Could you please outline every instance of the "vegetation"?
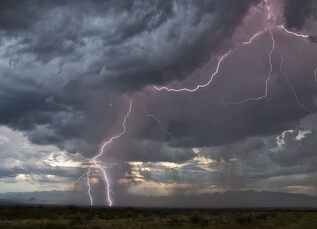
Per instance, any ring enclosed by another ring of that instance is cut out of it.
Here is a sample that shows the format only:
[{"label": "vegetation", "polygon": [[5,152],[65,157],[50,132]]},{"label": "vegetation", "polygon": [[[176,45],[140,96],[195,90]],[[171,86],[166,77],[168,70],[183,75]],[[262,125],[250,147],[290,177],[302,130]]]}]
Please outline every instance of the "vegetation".
[{"label": "vegetation", "polygon": [[72,206],[68,207],[14,206],[2,206],[0,209],[0,228],[30,228],[34,229],[39,228],[98,228],[124,229],[129,228],[149,228],[153,229],[168,228],[218,228],[222,229],[241,228],[248,228],[253,229],[260,228],[270,229],[268,228],[307,229],[317,228],[317,211],[301,210],[211,210],[203,209],[199,210],[183,209],[144,209],[122,208],[92,208],[76,207]]}]

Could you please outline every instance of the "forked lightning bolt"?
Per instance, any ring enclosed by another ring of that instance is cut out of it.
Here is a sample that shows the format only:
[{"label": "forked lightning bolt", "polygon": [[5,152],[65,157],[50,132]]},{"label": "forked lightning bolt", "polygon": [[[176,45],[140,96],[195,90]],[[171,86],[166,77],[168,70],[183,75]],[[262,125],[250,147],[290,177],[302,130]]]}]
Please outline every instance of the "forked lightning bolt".
[{"label": "forked lightning bolt", "polygon": [[[220,57],[217,64],[215,72],[212,74],[207,82],[203,84],[200,84],[193,88],[179,88],[181,89],[170,88],[166,86],[160,87],[154,86],[154,88],[158,91],[165,91],[163,90],[170,92],[186,92],[193,93],[199,91],[199,90],[208,86],[212,83],[215,77],[219,72],[219,70],[223,62],[234,50],[230,50],[221,56]],[[251,37],[249,41],[243,42],[241,43],[244,45],[249,45],[253,43],[253,41],[268,31],[265,29],[256,33]],[[264,0],[265,6],[267,10],[267,17],[268,21],[272,17],[271,12],[270,5],[267,0]]]},{"label": "forked lightning bolt", "polygon": [[109,206],[111,207],[113,203],[113,201],[111,197],[111,192],[110,183],[106,170],[103,166],[98,164],[98,159],[104,154],[105,150],[106,147],[116,140],[123,136],[126,132],[126,123],[128,119],[130,116],[132,110],[133,102],[131,99],[129,103],[129,107],[128,111],[124,117],[122,124],[122,131],[118,134],[112,137],[101,145],[99,153],[91,159],[90,160],[90,165],[87,172],[78,179],[77,181],[83,178],[85,174],[86,177],[88,189],[87,191],[89,196],[90,203],[91,207],[94,204],[93,197],[91,192],[92,190],[90,182],[90,177],[91,171],[93,167],[97,167],[100,169],[105,182],[106,198],[107,201]]},{"label": "forked lightning bolt", "polygon": [[[272,75],[273,68],[272,57],[276,47],[276,43],[272,29],[272,25],[269,25],[269,29],[264,29],[256,33],[251,37],[249,41],[243,42],[242,41],[242,45],[250,45],[259,37],[268,32],[270,34],[272,42],[272,47],[269,53],[269,72],[265,82],[264,94],[262,96],[256,97],[247,98],[243,100],[236,102],[226,103],[226,105],[238,105],[243,103],[253,101],[257,101],[266,98],[268,95],[269,86]],[[170,88],[166,86],[160,87],[155,86],[154,88],[159,91],[163,91],[164,90],[168,92],[196,92],[200,89],[209,86],[213,81],[215,76],[218,74],[222,64],[226,57],[227,57],[234,51],[232,50],[226,53],[222,56],[220,58],[217,65],[215,72],[211,76],[208,82],[204,84],[200,84],[193,88],[192,89],[188,88],[179,88],[181,89]],[[295,90],[293,86],[289,80],[287,75],[283,69],[283,59],[280,68],[281,73],[283,74],[285,79],[289,85],[296,99],[297,104],[306,110],[306,111],[311,112],[308,108],[301,104]],[[274,27],[281,29],[286,33],[293,36],[306,39],[310,37],[310,35],[297,33],[289,30],[283,25],[278,25]],[[267,22],[270,23],[272,18],[273,18],[272,14],[271,7],[269,0],[264,0],[267,16]],[[317,66],[314,72],[315,81],[317,82]]]},{"label": "forked lightning bolt", "polygon": [[[136,100],[130,100],[128,111],[124,117],[122,124],[122,131],[103,143],[98,154],[90,160],[90,165],[87,172],[79,178],[76,182],[86,176],[87,182],[90,205],[94,204],[90,179],[92,169],[96,167],[101,171],[104,179],[106,192],[106,199],[110,207],[113,203],[111,196],[111,191],[110,184],[106,170],[102,165],[98,164],[98,160],[104,153],[107,146],[121,137],[126,133],[126,123],[132,111],[133,101],[137,102],[145,115],[150,118],[153,118],[158,124],[163,132],[167,134],[172,141],[176,143],[176,141],[172,134],[166,130],[159,119],[153,114],[148,113],[142,104]],[[251,101],[257,101],[265,98],[268,96],[268,92],[273,69],[272,56],[276,48],[276,41],[272,29],[277,28],[285,32],[286,34],[306,39],[310,37],[309,35],[297,33],[289,30],[284,25],[276,25],[272,24],[273,16],[269,0],[264,0],[267,17],[267,24],[264,29],[251,36],[250,40],[242,43],[242,45],[250,45],[258,38],[264,34],[269,33],[272,41],[272,45],[269,54],[268,52],[269,66],[268,74],[265,83],[264,93],[263,96],[247,98],[238,102],[228,103],[226,105],[236,105]],[[210,86],[213,83],[214,79],[218,74],[226,58],[231,55],[234,50],[230,50],[219,57],[215,71],[211,75],[206,83],[199,84],[191,88],[170,88],[166,86],[159,87],[155,85],[154,89],[158,91],[177,92],[184,92],[193,93],[198,91],[203,88]],[[284,58],[281,56],[280,71],[283,75],[285,80],[288,84],[295,98],[298,105],[310,113],[311,111],[301,103],[293,85],[289,79],[287,74],[283,68]],[[317,66],[314,72],[314,77],[317,84]]]},{"label": "forked lightning bolt", "polygon": [[[131,114],[133,103],[132,99],[129,103],[129,107],[128,111],[124,117],[122,125],[123,128],[121,132],[118,134],[112,137],[108,140],[103,143],[98,154],[94,157],[92,159],[92,163],[100,169],[104,178],[106,190],[106,196],[109,206],[111,207],[113,202],[111,198],[110,191],[110,180],[109,182],[108,176],[105,169],[102,166],[97,164],[97,160],[104,154],[105,150],[106,147],[116,140],[123,136],[126,132],[126,123]],[[91,197],[91,192],[90,195]]]},{"label": "forked lightning bolt", "polygon": [[116,140],[123,136],[126,132],[127,131],[126,126],[127,121],[131,114],[132,110],[133,102],[134,102],[138,103],[140,107],[146,116],[154,119],[158,124],[161,130],[169,136],[171,140],[175,143],[177,142],[170,132],[165,129],[162,124],[160,120],[153,114],[148,113],[143,105],[138,101],[134,99],[130,100],[129,107],[128,111],[124,117],[122,124],[122,131],[118,134],[112,137],[108,140],[103,143],[98,154],[90,160],[91,165],[89,166],[88,171],[79,178],[76,182],[77,182],[85,176],[86,176],[88,190],[87,190],[89,197],[91,207],[94,203],[92,192],[92,190],[90,180],[91,171],[93,167],[98,167],[98,168],[101,172],[104,179],[105,185],[106,195],[106,199],[110,207],[113,205],[113,201],[111,197],[111,190],[109,178],[105,168],[101,165],[97,163],[99,158],[104,154],[105,150],[105,148]]},{"label": "forked lightning bolt", "polygon": [[272,56],[275,50],[275,44],[276,42],[274,38],[274,35],[271,29],[270,28],[269,32],[271,36],[272,44],[272,46],[268,56],[269,56],[269,72],[265,82],[265,90],[263,95],[258,97],[255,97],[247,98],[243,100],[236,102],[228,103],[225,105],[239,105],[246,102],[253,101],[257,101],[265,98],[268,96],[268,92],[270,80],[272,75],[273,67],[272,60]]}]

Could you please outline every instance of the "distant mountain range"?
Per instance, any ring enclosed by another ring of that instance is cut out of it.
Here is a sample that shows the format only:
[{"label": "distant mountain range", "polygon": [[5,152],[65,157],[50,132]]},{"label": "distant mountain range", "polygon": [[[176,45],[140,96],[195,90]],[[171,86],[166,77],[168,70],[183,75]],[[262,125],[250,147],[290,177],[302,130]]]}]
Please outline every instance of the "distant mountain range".
[{"label": "distant mountain range", "polygon": [[[281,193],[273,192],[240,191],[227,191],[229,192],[210,194],[206,194],[194,196],[175,196],[161,197],[139,196],[120,196],[115,198],[115,202],[116,206],[147,207],[179,207],[184,208],[188,207],[201,208],[293,208],[317,208],[317,197],[300,194]],[[61,191],[52,191],[48,192],[9,193],[0,194],[0,203],[5,204],[46,204],[69,205],[87,205],[86,193],[70,191],[65,192]]]}]

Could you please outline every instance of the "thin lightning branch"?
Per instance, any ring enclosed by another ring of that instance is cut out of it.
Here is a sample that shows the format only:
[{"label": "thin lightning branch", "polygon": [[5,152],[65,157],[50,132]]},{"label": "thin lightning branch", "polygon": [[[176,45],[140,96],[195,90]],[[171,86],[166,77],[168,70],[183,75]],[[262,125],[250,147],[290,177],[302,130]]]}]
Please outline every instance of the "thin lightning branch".
[{"label": "thin lightning branch", "polygon": [[285,26],[279,25],[281,26],[277,26],[282,29],[287,33],[298,37],[306,38],[309,38],[309,35],[301,34],[290,31],[288,29],[287,30]]},{"label": "thin lightning branch", "polygon": [[78,183],[79,182],[81,182],[79,181],[85,177],[87,177],[87,172],[86,172],[80,176],[74,183],[74,185]]},{"label": "thin lightning branch", "polygon": [[231,55],[231,50],[220,57],[218,62],[217,65],[215,72],[211,75],[210,79],[204,84],[197,85],[196,87],[191,89],[189,88],[183,88],[177,89],[169,88],[165,86],[163,87],[159,87],[155,86],[154,88],[159,91],[163,91],[164,90],[170,92],[188,92],[192,93],[196,92],[200,89],[208,86],[213,82],[214,78],[218,73],[221,66],[221,65],[227,56],[229,56],[230,53]]},{"label": "thin lightning branch", "polygon": [[[285,26],[280,25],[278,27],[285,31],[288,34],[293,35],[297,37],[304,38],[309,38],[310,36],[306,34],[302,34],[293,32],[288,30]],[[297,95],[295,95],[297,102],[298,105],[302,107],[307,111],[311,113],[312,113],[312,111],[308,109],[302,104],[300,103],[298,98]],[[294,88],[291,84],[287,77],[287,74],[281,70],[281,71],[286,77],[289,84],[292,89],[293,93],[296,94]],[[314,71],[314,77],[316,84],[317,82],[317,66]],[[283,59],[281,55],[282,62],[281,65],[283,64]]]},{"label": "thin lightning branch", "polygon": [[263,95],[259,97],[255,97],[247,98],[243,100],[238,102],[228,103],[225,105],[239,105],[248,102],[252,101],[256,101],[261,100],[267,97],[268,96],[268,92],[270,80],[272,75],[273,67],[272,60],[272,56],[275,50],[275,45],[276,41],[275,40],[274,35],[271,29],[270,28],[269,33],[271,36],[272,43],[272,47],[269,53],[269,71],[267,79],[266,77],[265,86],[265,90],[264,95]]},{"label": "thin lightning branch", "polygon": [[284,60],[284,59],[280,52],[279,54],[281,59],[280,66],[280,71],[283,75],[285,79],[285,80],[288,84],[296,100],[298,106],[302,107],[304,110],[310,113],[314,113],[306,107],[306,106],[301,103],[294,87],[289,79],[287,74],[284,70],[283,68]]},{"label": "thin lightning branch", "polygon": [[136,100],[135,100],[139,105],[141,109],[146,116],[151,118],[157,122],[160,128],[164,133],[168,135],[172,142],[177,143],[177,141],[169,131],[165,128],[164,127],[162,123],[156,115],[152,114],[151,114],[148,112],[147,111],[142,103]]},{"label": "thin lightning branch", "polygon": [[251,37],[249,41],[243,42],[241,43],[244,45],[251,45],[255,39],[256,39],[262,35],[267,31],[265,30],[261,30],[263,31],[260,31],[255,34]]}]

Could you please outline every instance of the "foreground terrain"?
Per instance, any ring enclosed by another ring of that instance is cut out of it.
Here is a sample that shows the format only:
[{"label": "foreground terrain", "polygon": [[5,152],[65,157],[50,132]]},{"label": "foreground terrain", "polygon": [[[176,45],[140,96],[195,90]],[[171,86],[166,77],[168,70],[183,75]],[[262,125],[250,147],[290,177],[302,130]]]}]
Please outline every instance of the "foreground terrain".
[{"label": "foreground terrain", "polygon": [[317,228],[317,211],[309,210],[259,210],[255,209],[251,210],[215,210],[171,209],[148,209],[114,208],[110,209],[100,208],[82,208],[70,206],[68,207],[62,207],[2,206],[0,209],[0,228],[99,228],[152,228],[224,228],[284,228],[293,229],[291,228],[310,229]]}]

